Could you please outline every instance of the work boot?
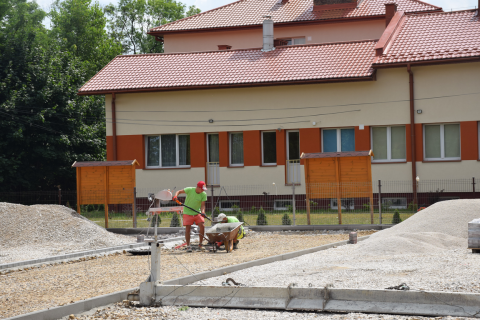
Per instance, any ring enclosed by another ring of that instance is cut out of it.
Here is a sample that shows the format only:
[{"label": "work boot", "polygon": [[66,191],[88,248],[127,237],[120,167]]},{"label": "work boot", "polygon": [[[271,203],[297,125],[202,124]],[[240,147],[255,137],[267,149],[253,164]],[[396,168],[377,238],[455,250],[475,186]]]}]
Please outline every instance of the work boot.
[{"label": "work boot", "polygon": [[238,247],[238,242],[237,242],[233,244],[233,248],[235,251]]}]

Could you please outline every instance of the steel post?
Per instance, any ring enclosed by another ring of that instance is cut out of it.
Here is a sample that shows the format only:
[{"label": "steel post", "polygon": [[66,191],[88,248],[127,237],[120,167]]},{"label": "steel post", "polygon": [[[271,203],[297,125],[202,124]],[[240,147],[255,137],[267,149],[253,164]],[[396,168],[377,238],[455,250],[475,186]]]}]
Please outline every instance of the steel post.
[{"label": "steel post", "polygon": [[379,223],[381,226],[382,222],[382,208],[381,191],[381,180],[378,180],[378,196],[379,214]]},{"label": "steel post", "polygon": [[136,187],[134,187],[133,190],[133,206],[132,210],[133,218],[133,228],[137,228],[137,224],[136,207]]},{"label": "steel post", "polygon": [[293,224],[295,227],[296,223],[296,212],[295,195],[295,180],[292,184],[292,194],[293,192],[292,199],[292,203],[293,219]]}]

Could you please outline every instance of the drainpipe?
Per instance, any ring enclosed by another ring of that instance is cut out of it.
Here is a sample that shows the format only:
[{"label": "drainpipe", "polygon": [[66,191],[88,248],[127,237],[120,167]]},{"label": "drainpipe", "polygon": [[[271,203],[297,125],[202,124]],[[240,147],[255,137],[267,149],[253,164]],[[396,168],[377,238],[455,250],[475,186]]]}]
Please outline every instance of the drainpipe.
[{"label": "drainpipe", "polygon": [[412,166],[412,181],[414,200],[414,204],[418,204],[417,197],[417,187],[416,178],[417,174],[416,169],[416,139],[415,128],[414,109],[415,105],[414,104],[414,78],[413,73],[411,70],[411,66],[409,63],[407,66],[407,71],[409,74],[409,83],[410,105],[410,123],[411,131],[410,129],[411,139],[411,144]]},{"label": "drainpipe", "polygon": [[112,142],[113,150],[113,161],[116,161],[117,159],[117,152],[116,125],[116,107],[115,103],[116,101],[116,97],[115,93],[112,93],[111,112],[112,110],[112,126],[113,144]]}]

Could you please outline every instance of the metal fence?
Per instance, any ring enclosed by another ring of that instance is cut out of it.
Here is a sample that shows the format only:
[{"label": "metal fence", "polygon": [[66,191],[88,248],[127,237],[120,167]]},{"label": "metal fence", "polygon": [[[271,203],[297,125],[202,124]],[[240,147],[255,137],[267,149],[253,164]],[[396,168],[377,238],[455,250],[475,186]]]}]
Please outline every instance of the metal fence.
[{"label": "metal fence", "polygon": [[[415,181],[377,181],[373,183],[355,183],[295,185],[280,188],[276,185],[224,186],[209,187],[207,194],[206,212],[211,217],[223,213],[236,216],[250,225],[290,225],[377,224],[391,224],[396,219],[405,220],[420,210],[440,201],[459,199],[473,199],[480,198],[480,194],[476,190],[476,178],[470,179]],[[63,205],[79,211],[83,215],[104,228],[107,221],[109,228],[140,227],[153,226],[153,223],[146,214],[150,205],[148,195],[167,188],[159,186],[150,188],[137,188],[129,190],[118,190],[118,197],[110,190],[110,199],[107,211],[104,204],[94,203],[77,206],[77,195],[75,191],[66,191],[6,192],[0,193],[0,201],[27,205],[42,204]],[[159,226],[165,227],[178,225],[180,219],[175,219],[174,213],[161,213]],[[131,194],[132,203],[115,203],[115,198],[124,199],[126,194]],[[101,191],[91,191],[89,197],[94,200],[96,192],[102,200],[104,195]],[[156,203],[155,206],[177,206],[175,202],[169,203]]]}]

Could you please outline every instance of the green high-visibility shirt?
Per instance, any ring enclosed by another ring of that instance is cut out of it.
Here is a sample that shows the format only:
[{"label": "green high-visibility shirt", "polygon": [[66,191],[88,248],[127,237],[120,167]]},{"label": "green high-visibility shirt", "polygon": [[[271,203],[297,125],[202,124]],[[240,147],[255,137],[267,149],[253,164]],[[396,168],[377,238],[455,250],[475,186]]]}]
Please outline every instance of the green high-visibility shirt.
[{"label": "green high-visibility shirt", "polygon": [[[184,188],[184,191],[187,196],[185,201],[185,205],[190,207],[195,210],[200,211],[202,202],[207,200],[207,195],[204,191],[200,193],[197,193],[195,187],[186,187],[188,188]],[[184,214],[191,215],[197,215],[198,213],[189,209],[185,207],[183,211]]]}]

